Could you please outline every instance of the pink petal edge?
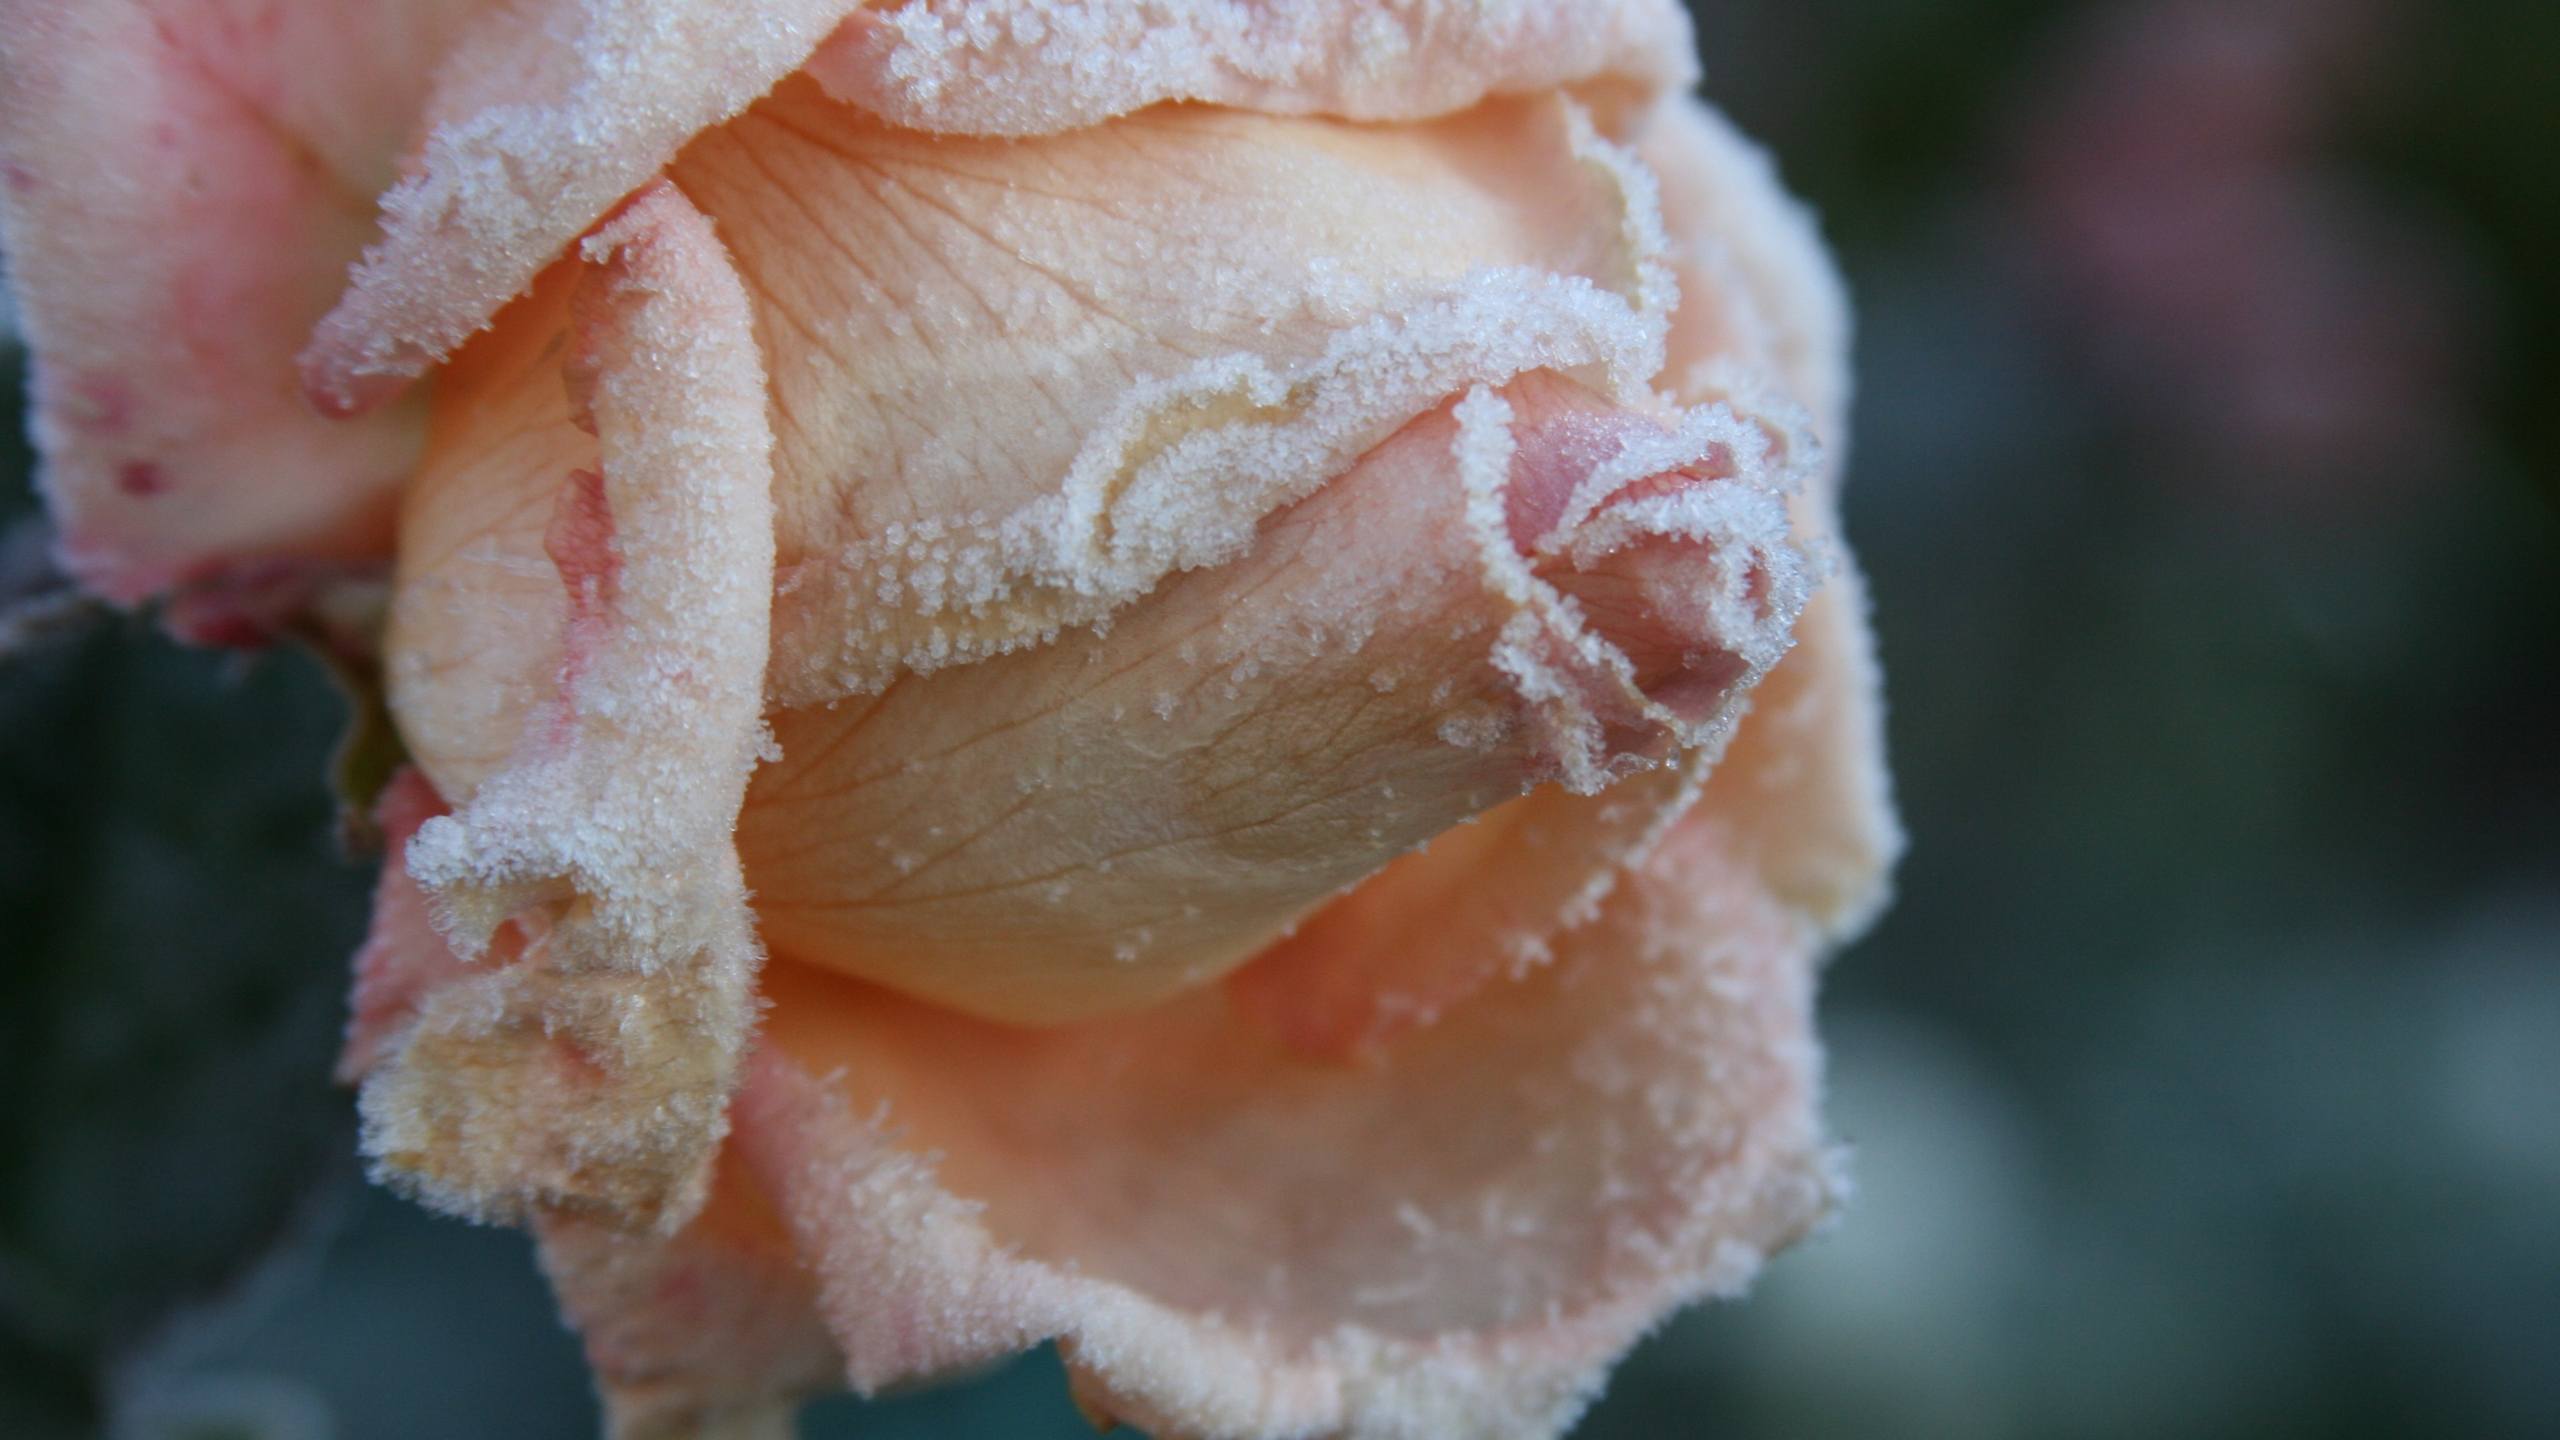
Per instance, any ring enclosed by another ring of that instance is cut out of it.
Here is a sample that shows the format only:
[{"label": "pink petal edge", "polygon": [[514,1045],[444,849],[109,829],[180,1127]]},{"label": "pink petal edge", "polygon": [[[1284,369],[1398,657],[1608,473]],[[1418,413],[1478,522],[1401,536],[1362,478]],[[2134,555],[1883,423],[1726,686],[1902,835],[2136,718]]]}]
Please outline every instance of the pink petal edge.
[{"label": "pink petal edge", "polygon": [[349,425],[312,415],[296,386],[293,357],[373,228],[372,199],[412,121],[425,78],[398,68],[440,51],[460,6],[435,0],[349,6],[246,6],[203,0],[110,4],[36,0],[13,6],[0,33],[0,238],[35,367],[32,426],[66,567],[93,591],[122,604],[185,589],[196,605],[172,620],[194,639],[236,640],[286,602],[295,576],[375,563],[388,551],[391,500],[416,458],[424,406],[407,404]]}]

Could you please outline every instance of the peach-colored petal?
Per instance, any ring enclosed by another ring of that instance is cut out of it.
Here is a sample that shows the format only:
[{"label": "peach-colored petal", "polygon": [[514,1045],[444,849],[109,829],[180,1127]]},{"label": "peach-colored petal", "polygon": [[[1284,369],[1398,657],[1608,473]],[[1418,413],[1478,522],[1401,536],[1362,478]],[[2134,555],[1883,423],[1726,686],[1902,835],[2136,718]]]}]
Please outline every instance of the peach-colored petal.
[{"label": "peach-colored petal", "polygon": [[1808,412],[1829,453],[1795,503],[1797,534],[1829,558],[1829,574],[1797,626],[1798,646],[1755,691],[1753,705],[1707,790],[1702,806],[1726,825],[1781,899],[1799,907],[1838,942],[1862,930],[1887,903],[1892,866],[1904,847],[1884,758],[1882,689],[1862,578],[1838,533],[1837,494],[1847,449],[1848,315],[1842,289],[1809,215],[1781,189],[1765,155],[1704,104],[1679,96],[1659,108],[1637,147],[1660,180],[1673,264],[1686,302],[1674,318],[1668,347],[1674,394],[1686,404],[1758,395],[1768,387],[1732,358],[1751,358]]},{"label": "peach-colored petal", "polygon": [[615,1440],[788,1440],[800,1397],[841,1386],[842,1362],[817,1309],[815,1285],[769,1203],[733,1154],[721,1161],[704,1208],[678,1234],[650,1237],[595,1219],[554,1212],[538,1216],[534,1226],[544,1267],[569,1322],[580,1331]]},{"label": "peach-colored petal", "polygon": [[1701,750],[1681,774],[1660,774],[1590,797],[1551,792],[1526,797],[1398,862],[1316,915],[1234,977],[1233,998],[1297,1044],[1321,1054],[1352,1051],[1434,1018],[1493,980],[1540,963],[1560,933],[1584,921],[1623,871],[1703,795],[1780,895],[1842,934],[1881,903],[1884,875],[1900,845],[1883,780],[1879,709],[1861,584],[1837,537],[1836,494],[1847,414],[1846,305],[1808,217],[1779,187],[1764,156],[1694,98],[1665,101],[1635,138],[1636,150],[1658,177],[1680,303],[1670,316],[1665,378],[1675,399],[1751,416],[1804,482],[1791,499],[1795,535],[1831,572],[1797,624],[1798,647],[1752,693],[1751,709],[1724,755]]},{"label": "peach-colored petal", "polygon": [[1484,97],[1601,82],[1645,93],[1684,88],[1695,79],[1694,47],[1685,10],[1664,0],[1323,0],[1268,5],[1207,0],[910,0],[854,16],[811,60],[810,71],[834,93],[909,129],[994,135],[1054,134],[1170,100],[1200,101],[1273,113],[1317,113],[1367,121],[1421,119],[1463,109]]},{"label": "peach-colored petal", "polygon": [[1648,405],[1669,295],[1649,180],[1555,98],[1494,103],[1425,127],[1360,127],[1195,108],[1156,111],[1065,135],[1005,143],[900,133],[797,82],[687,151],[671,173],[719,221],[759,299],[759,322],[774,360],[783,523],[774,694],[803,705],[875,689],[896,677],[1040,643],[1130,601],[1170,573],[1240,554],[1263,515],[1314,490],[1400,426],[1466,388],[1542,367],[1571,373],[1627,405]]},{"label": "peach-colored petal", "polygon": [[763,0],[705,5],[695,0],[537,0],[489,7],[474,20],[439,73],[428,111],[430,126],[405,178],[383,195],[381,240],[365,252],[345,296],[318,326],[303,362],[314,400],[342,413],[376,403],[457,347],[614,203],[649,179],[695,134],[737,112],[795,68],[858,0]]},{"label": "peach-colored petal", "polygon": [[707,222],[670,186],[648,189],[581,247],[577,340],[565,361],[599,445],[599,467],[565,476],[554,497],[549,552],[566,594],[556,698],[530,716],[507,764],[468,790],[444,786],[462,808],[419,827],[406,858],[454,949],[475,958],[510,923],[527,937],[516,964],[433,993],[399,1050],[364,1083],[365,1146],[391,1177],[445,1207],[476,1215],[515,1215],[536,1204],[603,1210],[621,1220],[678,1224],[697,1204],[752,1011],[751,982],[759,955],[731,837],[740,797],[765,738],[760,716],[772,573],[771,442],[745,296]]},{"label": "peach-colored petal", "polygon": [[986,1017],[1045,1022],[1143,1004],[1225,972],[1346,885],[1498,802],[1552,780],[1583,792],[1720,740],[1750,686],[1782,652],[1804,592],[1787,536],[1781,475],[1759,453],[1725,454],[1761,435],[1733,414],[1707,411],[1670,430],[1543,374],[1418,419],[1308,499],[1272,518],[1254,549],[1229,564],[1176,576],[1115,617],[1108,631],[903,681],[864,701],[784,713],[775,722],[784,758],[760,771],[741,816],[740,842],[767,942],[777,954],[846,971]]},{"label": "peach-colored petal", "polygon": [[1845,291],[1811,214],[1782,185],[1766,152],[1735,130],[1728,119],[1693,95],[1678,95],[1661,101],[1631,144],[1657,180],[1670,246],[1667,257],[1685,301],[1672,323],[1665,379],[1675,393],[1695,404],[1753,371],[1805,410],[1831,461],[1815,497],[1826,513],[1847,455],[1851,323]]},{"label": "peach-colored petal", "polygon": [[1842,559],[1797,622],[1797,648],[1755,689],[1752,707],[1702,799],[1702,808],[1732,828],[1738,850],[1757,865],[1774,894],[1815,921],[1836,944],[1866,930],[1890,900],[1891,871],[1904,846],[1884,759],[1881,683],[1862,578]]},{"label": "peach-colored petal", "polygon": [[[546,0],[532,7],[496,7],[477,22],[440,78],[431,130],[410,176],[385,196],[383,238],[357,269],[351,290],[318,329],[304,365],[312,395],[333,409],[362,409],[452,351],[615,199],[660,169],[686,139],[735,113],[806,61],[859,0],[771,0],[755,5],[700,5],[688,0]],[[825,48],[817,70],[841,91],[914,128],[1033,133],[1075,128],[1168,99],[1199,98],[1287,111],[1317,111],[1363,118],[1419,118],[1461,108],[1484,96],[1590,80],[1604,99],[1685,84],[1692,72],[1685,14],[1666,0],[1547,0],[1499,5],[1413,0],[1388,8],[1342,2],[1252,7],[1228,3],[1026,4],[918,5],[856,15]]]},{"label": "peach-colored petal", "polygon": [[1701,751],[1680,766],[1629,779],[1594,797],[1552,786],[1513,800],[1386,867],[1322,909],[1230,977],[1226,991],[1239,1010],[1304,1053],[1345,1058],[1373,1049],[1414,1026],[1430,1024],[1498,979],[1522,977],[1553,958],[1560,937],[1591,919],[1631,866],[1642,860],[1694,803],[1710,753]]},{"label": "peach-colored petal", "polygon": [[410,403],[355,424],[331,424],[307,408],[292,359],[373,228],[373,199],[418,112],[427,73],[470,0],[256,5],[226,0],[32,0],[11,6],[0,32],[0,221],[22,323],[36,360],[32,425],[67,564],[92,590],[124,603],[182,587],[198,599],[176,622],[207,638],[226,639],[224,593],[241,590],[253,620],[292,574],[378,560],[388,549],[391,500],[417,451],[424,407]]},{"label": "peach-colored petal", "polygon": [[868,1390],[1059,1336],[1083,1401],[1165,1436],[1547,1437],[1569,1425],[1616,1354],[1676,1304],[1741,1288],[1766,1253],[1797,1235],[1823,1210],[1832,1185],[1813,1117],[1818,1057],[1809,1033],[1810,931],[1767,899],[1706,827],[1687,827],[1640,867],[1551,964],[1355,1066],[1302,1058],[1203,991],[1145,1015],[1034,1033],[974,1022],[781,962],[769,974],[777,1007],[737,1109],[736,1151],[765,1186],[811,1265],[855,1386]]}]

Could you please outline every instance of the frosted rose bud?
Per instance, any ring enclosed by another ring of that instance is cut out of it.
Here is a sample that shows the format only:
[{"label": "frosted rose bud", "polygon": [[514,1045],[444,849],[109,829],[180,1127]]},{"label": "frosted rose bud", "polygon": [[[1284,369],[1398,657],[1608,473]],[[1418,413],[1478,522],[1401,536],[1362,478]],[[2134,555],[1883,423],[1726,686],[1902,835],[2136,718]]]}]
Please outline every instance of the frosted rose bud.
[{"label": "frosted rose bud", "polygon": [[449,1210],[533,1224],[624,1436],[750,1423],[833,1379],[874,1390],[1057,1338],[1086,1408],[1170,1436],[1551,1436],[1571,1423],[1614,1356],[1673,1305],[1735,1289],[1828,1202],[1807,995],[1814,959],[1874,911],[1892,851],[1861,598],[1832,524],[1845,325],[1820,248],[1753,152],[1692,100],[1682,12],[1656,3],[711,5],[553,0],[524,8],[289,5],[246,27],[216,4],[34,6],[0,51],[10,247],[41,369],[38,427],[68,560],[105,595],[165,598],[181,634],[248,642],[391,576],[380,668],[409,761],[378,805],[390,845],[345,1058],[383,1177]]}]

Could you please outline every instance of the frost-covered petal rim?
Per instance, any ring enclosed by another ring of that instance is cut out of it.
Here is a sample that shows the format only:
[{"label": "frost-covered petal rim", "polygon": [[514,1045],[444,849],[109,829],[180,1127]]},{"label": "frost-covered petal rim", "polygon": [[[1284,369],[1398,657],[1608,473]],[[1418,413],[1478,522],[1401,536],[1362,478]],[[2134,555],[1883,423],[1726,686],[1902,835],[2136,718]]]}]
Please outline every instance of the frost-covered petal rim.
[{"label": "frost-covered petal rim", "polygon": [[[374,405],[447,354],[523,288],[564,243],[668,162],[686,139],[737,112],[806,63],[841,92],[911,128],[1025,134],[1071,129],[1164,100],[1203,99],[1282,111],[1409,119],[1461,108],[1489,94],[1534,91],[1609,77],[1620,91],[1649,96],[1691,78],[1686,14],[1666,0],[1537,0],[1497,6],[1415,0],[1384,8],[1341,0],[1269,8],[1206,0],[1129,4],[1040,1],[957,10],[919,3],[873,12],[853,0],[782,0],[754,6],[700,6],[688,0],[546,0],[523,13],[502,7],[480,15],[442,72],[428,114],[430,129],[408,176],[383,197],[384,230],[303,356],[304,381],[317,404],[344,413]],[[945,104],[987,94],[1012,96],[992,115]],[[1077,40],[1146,41],[1096,49]]]},{"label": "frost-covered petal rim", "polygon": [[571,1207],[672,1227],[699,1205],[753,1008],[752,985],[760,954],[732,836],[748,774],[764,747],[761,705],[772,574],[771,437],[744,291],[708,223],[671,185],[646,190],[582,245],[577,337],[559,380],[578,391],[599,446],[598,468],[560,476],[548,549],[563,585],[558,694],[528,717],[508,763],[411,838],[405,860],[447,942],[468,959],[520,941],[513,963],[431,992],[413,1025],[363,1084],[364,1146],[386,1176],[441,1207],[480,1217],[518,1217],[537,1206]]},{"label": "frost-covered petal rim", "polygon": [[977,134],[1052,134],[1165,101],[1194,101],[1276,113],[1324,114],[1365,121],[1415,120],[1462,109],[1489,95],[1515,94],[1602,81],[1642,94],[1684,88],[1695,81],[1694,47],[1685,10],[1661,0],[1309,0],[1278,5],[1198,0],[912,0],[858,13],[812,58],[810,72],[834,93],[909,129]]},{"label": "frost-covered petal rim", "polygon": [[1169,1436],[1553,1437],[1586,1405],[1609,1361],[1673,1306],[1740,1288],[1765,1254],[1797,1236],[1826,1206],[1833,1182],[1813,1119],[1818,1061],[1809,1030],[1812,933],[1765,898],[1711,826],[1687,826],[1661,847],[1537,975],[1487,993],[1366,1067],[1297,1058],[1207,994],[1128,1020],[1033,1034],[977,1025],[780,963],[771,1032],[739,1097],[735,1146],[796,1237],[857,1389],[876,1389],[1059,1337],[1086,1403]]}]

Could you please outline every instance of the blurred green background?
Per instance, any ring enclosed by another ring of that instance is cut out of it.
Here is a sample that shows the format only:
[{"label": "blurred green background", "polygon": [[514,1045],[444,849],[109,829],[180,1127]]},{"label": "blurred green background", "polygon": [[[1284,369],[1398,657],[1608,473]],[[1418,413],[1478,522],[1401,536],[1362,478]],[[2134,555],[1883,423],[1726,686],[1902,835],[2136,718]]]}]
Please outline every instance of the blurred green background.
[{"label": "blurred green background", "polygon": [[[1874,577],[1910,853],[1896,910],[1828,978],[1835,1126],[1854,1147],[1860,1192],[1839,1226],[1775,1264],[1750,1302],[1686,1316],[1637,1352],[1582,1437],[2560,1435],[2560,319],[2560,6],[2549,1],[1767,0],[1699,6],[1709,85],[1821,209],[1859,299],[1861,389],[1848,525]],[[368,877],[335,857],[322,774],[337,702],[308,662],[183,652],[122,619],[25,638],[0,677],[0,1437],[580,1437],[595,1424],[582,1370],[516,1235],[436,1220],[361,1184],[346,1097],[326,1080]],[[1038,1355],[955,1391],[811,1409],[808,1440],[1080,1436],[1051,1359]],[[0,601],[23,604],[42,579],[22,442],[0,452]],[[0,388],[20,389],[22,357],[0,344]]]}]

